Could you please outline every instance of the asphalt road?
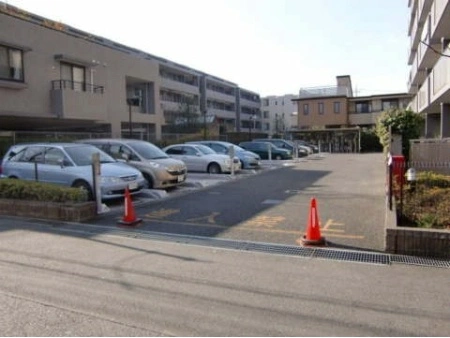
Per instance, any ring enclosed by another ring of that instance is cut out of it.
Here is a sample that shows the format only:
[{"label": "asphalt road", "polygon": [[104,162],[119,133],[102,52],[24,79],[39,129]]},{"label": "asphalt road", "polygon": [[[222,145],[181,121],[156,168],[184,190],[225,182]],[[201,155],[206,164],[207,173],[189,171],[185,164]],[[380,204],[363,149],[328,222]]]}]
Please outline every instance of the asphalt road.
[{"label": "asphalt road", "polygon": [[59,232],[57,227],[43,223],[12,218],[0,219],[0,331],[2,336],[447,336],[450,331],[450,281],[448,269],[393,264],[387,265],[365,264],[241,251],[107,235],[91,235],[73,232]]},{"label": "asphalt road", "polygon": [[[211,186],[201,189],[193,189],[170,192],[165,198],[139,201],[134,205],[136,217],[143,220],[139,227],[139,231],[152,231],[166,233],[295,245],[306,231],[312,198],[316,199],[322,235],[326,240],[328,246],[380,251],[384,250],[385,195],[385,169],[382,154],[328,154],[323,156],[297,162],[293,161],[278,162],[255,174],[251,173],[236,175],[235,179],[222,175],[222,179],[208,178],[215,182]],[[117,225],[117,221],[123,218],[124,212],[123,207],[115,207],[110,212],[100,216],[89,224],[109,227]],[[209,182],[207,177],[202,182]]]}]

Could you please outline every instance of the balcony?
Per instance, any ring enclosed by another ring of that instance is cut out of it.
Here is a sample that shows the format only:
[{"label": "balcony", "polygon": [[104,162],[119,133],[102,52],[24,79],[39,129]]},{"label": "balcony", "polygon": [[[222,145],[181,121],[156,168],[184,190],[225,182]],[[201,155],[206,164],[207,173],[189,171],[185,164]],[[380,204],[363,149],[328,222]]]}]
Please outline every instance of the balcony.
[{"label": "balcony", "polygon": [[72,119],[80,119],[98,121],[105,121],[107,118],[107,100],[104,94],[104,87],[96,85],[66,80],[56,80],[52,82],[52,88],[50,93],[51,97],[51,110],[53,114],[61,118]]},{"label": "balcony", "polygon": [[235,104],[236,100],[235,96],[234,95],[230,95],[216,91],[209,89],[206,90],[206,95],[207,99],[212,100],[216,100],[228,103],[232,103]]},{"label": "balcony", "polygon": [[427,78],[424,82],[422,86],[420,88],[417,94],[417,112],[421,113],[422,112],[428,107],[430,102],[429,99],[430,98],[429,93],[429,78]]},{"label": "balcony", "polygon": [[351,96],[350,90],[346,87],[334,86],[327,86],[325,87],[319,87],[301,88],[299,92],[298,99],[311,99],[338,96]]},{"label": "balcony", "polygon": [[241,107],[242,107],[259,108],[261,107],[261,103],[259,102],[252,101],[241,97],[240,99],[240,103]]},{"label": "balcony", "polygon": [[199,95],[199,86],[197,85],[187,83],[174,80],[169,78],[163,77],[161,77],[161,87],[179,92],[186,93],[193,95]]},{"label": "balcony", "polygon": [[349,118],[349,124],[352,126],[373,125],[376,125],[378,119],[381,115],[383,111],[377,111],[379,112],[363,113],[350,113],[348,114]]},{"label": "balcony", "polygon": [[436,64],[430,76],[430,82],[432,86],[430,94],[430,103],[446,102],[449,103],[450,101],[450,57],[441,56],[439,60]]},{"label": "balcony", "polygon": [[216,117],[224,119],[231,119],[235,120],[236,118],[236,112],[234,111],[225,110],[214,108],[208,108],[207,110],[209,115],[210,114],[215,115]]}]

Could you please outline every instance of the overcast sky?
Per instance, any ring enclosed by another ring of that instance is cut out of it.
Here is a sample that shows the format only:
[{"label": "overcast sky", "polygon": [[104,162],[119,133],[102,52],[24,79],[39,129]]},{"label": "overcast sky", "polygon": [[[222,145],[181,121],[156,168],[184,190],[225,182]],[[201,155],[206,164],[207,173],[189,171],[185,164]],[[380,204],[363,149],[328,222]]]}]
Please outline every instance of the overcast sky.
[{"label": "overcast sky", "polygon": [[351,75],[354,94],[365,95],[407,91],[406,84],[409,70],[407,65],[408,47],[407,27],[409,12],[406,0],[126,0],[2,0],[8,3],[42,16],[173,61],[236,83],[241,87],[258,93],[262,96],[272,95],[297,94],[300,88],[309,87],[335,85],[337,75]]}]

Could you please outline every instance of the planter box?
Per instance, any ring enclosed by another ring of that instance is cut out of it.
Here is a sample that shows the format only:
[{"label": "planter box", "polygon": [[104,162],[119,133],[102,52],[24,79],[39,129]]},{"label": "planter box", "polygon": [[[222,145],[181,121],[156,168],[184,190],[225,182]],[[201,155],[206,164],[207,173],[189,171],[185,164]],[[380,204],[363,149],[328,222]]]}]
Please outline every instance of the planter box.
[{"label": "planter box", "polygon": [[73,203],[56,203],[52,202],[30,201],[7,199],[0,199],[0,215],[26,217],[55,220],[80,222],[92,219],[96,216],[96,206],[95,202]]},{"label": "planter box", "polygon": [[448,230],[422,228],[397,226],[397,217],[395,209],[394,205],[392,212],[387,206],[386,222],[385,247],[385,251],[389,253],[439,258],[450,259],[450,231]]}]

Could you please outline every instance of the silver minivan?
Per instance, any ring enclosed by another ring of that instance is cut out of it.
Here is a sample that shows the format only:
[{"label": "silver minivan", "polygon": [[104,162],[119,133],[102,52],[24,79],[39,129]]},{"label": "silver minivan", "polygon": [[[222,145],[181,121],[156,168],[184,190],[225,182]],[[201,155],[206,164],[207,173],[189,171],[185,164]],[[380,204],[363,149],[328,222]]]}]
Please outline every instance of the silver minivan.
[{"label": "silver minivan", "polygon": [[183,161],[171,158],[163,151],[152,143],[146,141],[129,139],[112,139],[89,139],[79,140],[76,142],[87,143],[93,145],[104,151],[117,160],[125,162],[141,171],[148,183],[148,188],[153,189],[163,189],[175,187],[185,182],[187,175],[187,168]]}]

